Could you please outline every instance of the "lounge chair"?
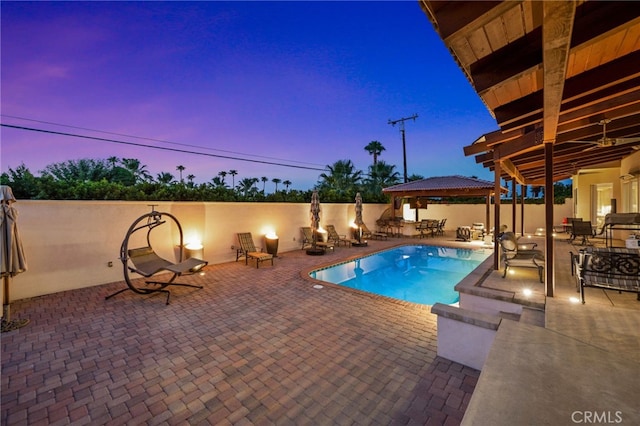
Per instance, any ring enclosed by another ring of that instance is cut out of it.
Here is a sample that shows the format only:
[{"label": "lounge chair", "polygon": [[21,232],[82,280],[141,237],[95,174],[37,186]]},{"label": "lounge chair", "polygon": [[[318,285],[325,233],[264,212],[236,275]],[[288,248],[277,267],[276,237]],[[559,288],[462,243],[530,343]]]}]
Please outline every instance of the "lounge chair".
[{"label": "lounge chair", "polygon": [[[301,229],[303,237],[302,242],[302,249],[313,246],[313,230],[309,227],[302,227]],[[334,249],[334,243],[329,241],[327,242],[322,241],[318,238],[316,238],[315,246],[320,248],[325,251],[329,249],[332,250]]]},{"label": "lounge chair", "polygon": [[236,260],[237,262],[239,258],[244,256],[245,260],[245,264],[248,264],[248,260],[251,258],[256,260],[256,267],[259,268],[260,263],[266,261],[271,261],[271,265],[273,265],[273,255],[268,253],[263,252],[259,250],[255,247],[251,233],[245,232],[247,233],[238,233],[237,235],[240,247],[237,252]]},{"label": "lounge chair", "polygon": [[503,276],[505,278],[509,268],[516,267],[536,268],[538,271],[540,282],[543,282],[543,274],[545,258],[541,251],[535,249],[537,243],[520,243],[513,232],[504,232],[500,237],[500,242],[502,258],[505,265]]},{"label": "lounge chair", "polygon": [[[202,289],[202,286],[175,282],[174,280],[179,276],[197,272],[209,263],[196,257],[182,260],[183,248],[183,237],[182,228],[176,217],[168,213],[153,211],[143,215],[133,222],[126,234],[120,249],[120,258],[124,266],[124,277],[127,287],[105,297],[107,299],[128,290],[141,295],[150,294],[158,292],[166,294],[166,305],[170,303],[170,292],[164,288],[171,286],[178,286]],[[150,234],[152,230],[166,223],[168,218],[172,219],[179,232],[179,262],[175,263],[160,257],[154,250],[150,244]],[[139,286],[138,281],[134,282],[129,275],[130,272],[136,273],[148,278],[162,272],[169,272],[173,274],[168,280],[163,281],[149,280],[143,282],[148,285],[153,287]],[[142,247],[129,249],[129,242],[132,235],[141,230],[147,230],[146,240],[149,245]]]},{"label": "lounge chair", "polygon": [[362,231],[362,237],[365,238],[385,239],[385,241],[388,237],[387,233],[378,231],[374,232],[370,231],[364,222],[360,227]]},{"label": "lounge chair", "polygon": [[342,242],[345,246],[350,246],[354,243],[358,243],[358,241],[354,239],[349,238],[345,235],[340,235],[336,230],[334,225],[326,225],[326,229],[328,233],[328,241],[334,243],[339,246]]}]

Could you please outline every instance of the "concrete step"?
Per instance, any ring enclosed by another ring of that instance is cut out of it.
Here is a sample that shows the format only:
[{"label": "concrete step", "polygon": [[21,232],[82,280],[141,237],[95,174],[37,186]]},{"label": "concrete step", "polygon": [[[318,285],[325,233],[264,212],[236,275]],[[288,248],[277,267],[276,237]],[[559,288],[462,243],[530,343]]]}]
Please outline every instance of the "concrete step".
[{"label": "concrete step", "polygon": [[523,307],[522,313],[520,317],[520,322],[536,326],[543,327],[545,326],[545,311],[543,310],[532,308],[527,307]]}]

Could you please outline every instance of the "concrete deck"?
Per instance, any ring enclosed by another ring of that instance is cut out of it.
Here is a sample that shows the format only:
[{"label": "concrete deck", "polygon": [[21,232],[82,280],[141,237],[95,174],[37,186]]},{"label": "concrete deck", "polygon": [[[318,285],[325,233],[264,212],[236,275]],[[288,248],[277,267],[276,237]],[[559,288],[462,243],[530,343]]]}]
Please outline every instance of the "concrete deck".
[{"label": "concrete deck", "polygon": [[[599,424],[640,424],[640,409],[638,403],[640,392],[640,305],[635,294],[586,288],[586,305],[571,300],[579,297],[570,270],[569,249],[576,253],[580,248],[557,239],[556,246],[556,296],[546,299],[545,326],[539,327],[503,319],[463,421],[465,425],[498,425],[531,424],[544,425]],[[534,292],[530,297],[537,300],[544,295],[543,285],[535,282],[535,271],[531,270],[529,280],[523,268],[517,278],[510,277],[501,281],[494,271],[482,286],[518,291],[530,287]]]},{"label": "concrete deck", "polygon": [[[140,296],[127,291],[105,302],[104,297],[126,285],[122,282],[19,301],[12,304],[13,318],[30,318],[29,326],[2,335],[2,393],[0,422],[4,425],[73,424],[417,424],[459,425],[467,411],[467,424],[500,424],[481,417],[509,405],[509,394],[488,408],[476,384],[481,372],[436,356],[436,318],[428,307],[326,286],[317,290],[299,271],[405,242],[457,244],[446,238],[439,239],[371,241],[365,248],[340,248],[324,256],[306,256],[302,250],[280,254],[273,266],[251,267],[242,262],[208,266],[205,275],[190,276],[182,281],[205,285],[203,290],[172,288],[172,304],[165,307],[163,295]],[[579,383],[592,391],[618,393],[626,369],[637,364],[637,315],[640,310],[633,294],[619,295],[588,288],[586,305],[568,303],[564,295],[575,295],[568,267],[568,245],[557,244],[559,272],[557,297],[547,302],[547,329],[514,322],[515,327],[504,327],[504,340],[519,339],[526,343],[537,331],[553,333],[557,342],[582,340],[570,357],[541,364],[547,370],[539,386],[576,382],[562,367],[579,369],[584,378]],[[592,378],[592,368],[579,365],[584,345],[605,352],[600,346],[610,347],[613,342],[623,342],[619,364],[614,364],[624,372]],[[520,396],[536,395],[528,375],[511,375],[504,381],[489,377],[481,380],[504,394],[519,388]],[[495,271],[483,282],[483,286],[532,286],[538,293],[543,290],[532,269],[532,276],[520,275],[503,279]],[[487,361],[494,363],[521,360],[519,349],[505,349]],[[613,315],[606,328],[592,322],[607,310]],[[506,424],[514,424],[514,418],[497,416]],[[535,398],[528,402],[545,411]],[[584,406],[581,410],[597,410],[599,406]],[[535,416],[525,422],[540,425]],[[467,409],[473,393],[476,403]],[[609,410],[628,410],[620,405]]]}]

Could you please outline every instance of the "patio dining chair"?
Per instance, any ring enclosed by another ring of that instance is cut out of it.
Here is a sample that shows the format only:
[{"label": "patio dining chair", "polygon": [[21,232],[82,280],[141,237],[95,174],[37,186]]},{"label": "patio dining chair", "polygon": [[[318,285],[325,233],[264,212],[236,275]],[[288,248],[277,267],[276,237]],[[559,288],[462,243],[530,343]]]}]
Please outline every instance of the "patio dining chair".
[{"label": "patio dining chair", "polygon": [[240,245],[240,248],[237,253],[236,260],[237,262],[239,258],[244,256],[246,265],[250,258],[256,260],[256,268],[259,268],[260,263],[266,261],[271,261],[271,265],[273,266],[273,255],[268,253],[263,252],[255,247],[255,245],[251,233],[247,232],[243,233],[237,233],[238,240]]}]

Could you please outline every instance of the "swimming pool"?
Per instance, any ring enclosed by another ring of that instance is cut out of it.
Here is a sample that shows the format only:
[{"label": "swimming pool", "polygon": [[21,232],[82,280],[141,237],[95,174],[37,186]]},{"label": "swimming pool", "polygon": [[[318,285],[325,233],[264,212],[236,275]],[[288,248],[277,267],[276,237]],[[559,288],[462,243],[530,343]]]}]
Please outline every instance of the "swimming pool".
[{"label": "swimming pool", "polygon": [[468,249],[423,245],[407,245],[394,248],[310,272],[310,277],[323,281],[371,293],[415,303],[430,305],[437,303],[452,304],[458,302],[459,296],[454,289],[455,285],[471,272],[493,252],[488,249]]}]

